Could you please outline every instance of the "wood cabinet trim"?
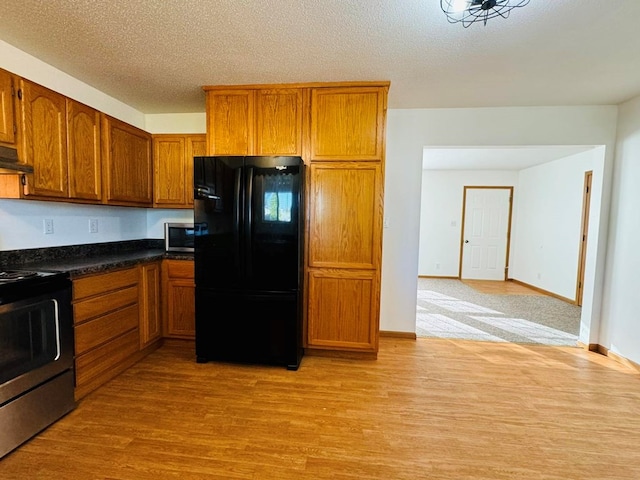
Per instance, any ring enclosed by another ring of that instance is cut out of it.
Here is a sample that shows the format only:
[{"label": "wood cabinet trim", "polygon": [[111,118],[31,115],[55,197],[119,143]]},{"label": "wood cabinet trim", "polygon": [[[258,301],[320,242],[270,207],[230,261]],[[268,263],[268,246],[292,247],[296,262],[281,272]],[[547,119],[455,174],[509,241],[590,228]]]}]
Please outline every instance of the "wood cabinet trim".
[{"label": "wood cabinet trim", "polygon": [[268,84],[249,84],[227,85],[206,85],[201,88],[206,92],[211,91],[227,91],[239,89],[246,90],[294,88],[324,88],[347,87],[351,88],[360,87],[380,87],[388,90],[390,86],[390,81],[354,81],[352,82],[315,82]]}]

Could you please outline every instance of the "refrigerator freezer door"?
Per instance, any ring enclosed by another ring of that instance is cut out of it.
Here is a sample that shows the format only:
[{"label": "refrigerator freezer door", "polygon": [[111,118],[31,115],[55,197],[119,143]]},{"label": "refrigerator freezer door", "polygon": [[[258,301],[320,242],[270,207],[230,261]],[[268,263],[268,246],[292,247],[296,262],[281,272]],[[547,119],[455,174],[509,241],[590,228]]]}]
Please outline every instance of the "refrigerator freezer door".
[{"label": "refrigerator freezer door", "polygon": [[232,362],[282,365],[291,370],[297,370],[303,353],[302,346],[299,297],[297,293],[283,294],[247,295],[240,293],[221,292],[214,290],[202,290],[197,287],[196,296],[196,309],[199,313],[196,318],[196,351],[197,361],[201,363],[211,360]]},{"label": "refrigerator freezer door", "polygon": [[241,245],[243,218],[242,213],[244,208],[242,192],[243,178],[243,157],[194,157],[194,221],[195,237],[194,241],[195,275],[196,285],[215,288],[224,288],[239,289],[243,287],[244,281],[243,272],[245,268]]}]

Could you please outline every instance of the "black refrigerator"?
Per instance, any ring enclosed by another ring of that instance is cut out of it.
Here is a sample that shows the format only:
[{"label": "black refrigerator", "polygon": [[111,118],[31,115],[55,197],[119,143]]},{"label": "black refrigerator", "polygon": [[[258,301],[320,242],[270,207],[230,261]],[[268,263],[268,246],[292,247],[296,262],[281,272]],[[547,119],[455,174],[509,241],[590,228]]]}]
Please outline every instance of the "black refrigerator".
[{"label": "black refrigerator", "polygon": [[196,356],[199,363],[210,361],[279,365],[297,371],[303,354],[302,337],[303,233],[304,164],[300,157],[280,156],[212,156],[194,158],[194,224],[196,327]]}]

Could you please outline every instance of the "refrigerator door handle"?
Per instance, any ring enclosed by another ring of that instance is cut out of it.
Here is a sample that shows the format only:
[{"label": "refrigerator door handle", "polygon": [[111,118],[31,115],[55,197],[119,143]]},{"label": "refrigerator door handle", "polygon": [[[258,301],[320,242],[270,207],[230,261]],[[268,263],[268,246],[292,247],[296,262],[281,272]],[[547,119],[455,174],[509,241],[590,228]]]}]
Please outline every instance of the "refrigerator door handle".
[{"label": "refrigerator door handle", "polygon": [[251,250],[253,231],[252,233],[253,225],[253,186],[254,168],[248,166],[245,173],[246,174],[245,209],[245,232],[244,230],[245,241],[246,278],[251,279],[253,275],[252,260],[252,248]]},{"label": "refrigerator door handle", "polygon": [[210,191],[209,187],[196,186],[196,194],[197,198],[205,198],[209,199],[220,200],[221,198],[220,196],[216,195],[210,193]]},{"label": "refrigerator door handle", "polygon": [[242,169],[236,169],[234,179],[234,202],[233,209],[234,235],[236,247],[234,249],[235,263],[242,272],[243,265],[241,264],[242,256],[240,250],[241,231],[242,219],[241,215],[244,207],[242,203],[241,191],[242,189]]}]

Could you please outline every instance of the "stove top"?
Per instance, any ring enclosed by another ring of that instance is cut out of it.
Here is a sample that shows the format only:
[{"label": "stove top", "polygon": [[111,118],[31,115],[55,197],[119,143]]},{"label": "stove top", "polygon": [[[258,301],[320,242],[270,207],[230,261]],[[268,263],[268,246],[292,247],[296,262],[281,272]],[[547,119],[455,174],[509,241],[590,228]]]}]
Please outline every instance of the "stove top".
[{"label": "stove top", "polygon": [[41,277],[46,277],[60,275],[60,272],[41,272],[29,270],[4,270],[0,272],[0,284],[4,284],[8,283],[19,282],[29,279]]},{"label": "stove top", "polygon": [[33,298],[44,295],[62,289],[71,288],[71,281],[68,272],[51,272],[28,270],[8,269],[6,270],[0,270],[0,307],[9,303]]},{"label": "stove top", "polygon": [[0,282],[6,282],[22,280],[22,279],[37,276],[39,275],[38,272],[32,271],[10,270],[0,271]]}]

